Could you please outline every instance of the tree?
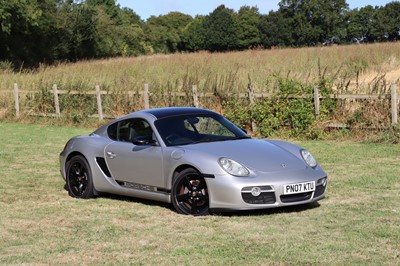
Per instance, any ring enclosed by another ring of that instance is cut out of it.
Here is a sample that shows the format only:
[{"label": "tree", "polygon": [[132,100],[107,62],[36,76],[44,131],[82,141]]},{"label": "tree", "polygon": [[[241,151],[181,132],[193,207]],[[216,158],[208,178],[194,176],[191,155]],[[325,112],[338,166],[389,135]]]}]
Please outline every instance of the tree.
[{"label": "tree", "polygon": [[350,11],[346,14],[346,37],[347,41],[359,43],[369,41],[367,40],[372,40],[371,31],[371,25],[372,20],[377,9],[370,5],[367,6],[359,9],[354,9]]},{"label": "tree", "polygon": [[60,1],[54,0],[32,1],[22,0],[2,0],[0,3],[0,60],[11,60],[17,66],[25,65],[29,67],[37,65],[40,62],[47,62],[51,63],[55,58],[54,51],[57,42],[56,19],[57,7]]},{"label": "tree", "polygon": [[224,51],[233,50],[239,47],[239,43],[237,33],[238,28],[233,17],[234,11],[225,7],[223,4],[215,9],[212,13],[205,17],[204,22],[205,44],[205,48],[210,51]]},{"label": "tree", "polygon": [[286,18],[292,18],[291,24],[293,39],[297,41],[298,45],[302,46],[309,45],[315,45],[319,43],[323,43],[330,42],[335,40],[338,41],[344,37],[344,15],[348,9],[348,5],[345,0],[283,0],[279,3],[280,9],[284,14]]},{"label": "tree", "polygon": [[182,49],[188,51],[193,52],[206,49],[205,48],[205,38],[204,21],[205,17],[203,16],[196,16],[193,20],[192,22],[191,22],[184,28],[182,41],[183,45]]},{"label": "tree", "polygon": [[136,25],[143,26],[144,22],[141,19],[139,15],[135,13],[132,9],[128,8],[124,8],[118,11],[118,17],[122,24],[131,25]]},{"label": "tree", "polygon": [[[177,51],[178,44],[180,41],[178,34],[174,31],[169,31],[167,27],[154,23],[150,24],[147,22],[144,27],[145,37],[146,42],[151,46],[151,52],[160,53],[169,53]],[[151,19],[153,18],[148,18]]]},{"label": "tree", "polygon": [[236,16],[237,28],[238,45],[240,49],[246,49],[254,47],[260,45],[261,40],[259,28],[260,20],[261,16],[257,7],[242,6],[239,10]]},{"label": "tree", "polygon": [[118,16],[120,9],[119,5],[117,5],[115,0],[85,0],[87,1],[82,1],[85,2],[89,7],[93,7],[95,8],[100,6],[111,19],[115,19]]},{"label": "tree", "polygon": [[138,55],[146,52],[145,45],[143,41],[144,35],[141,25],[140,19],[129,9],[122,10],[118,10],[117,15],[113,17],[110,16],[104,6],[98,6],[96,9],[96,13],[95,17],[96,23],[95,22],[96,27],[94,36],[95,44],[95,57],[108,57],[121,56]]},{"label": "tree", "polygon": [[291,22],[292,18],[285,17],[281,10],[276,11],[270,11],[268,15],[262,15],[259,23],[260,39],[261,43],[264,47],[269,48],[274,47],[291,46],[296,44],[295,40],[292,39],[292,33]]},{"label": "tree", "polygon": [[148,53],[147,46],[144,41],[144,36],[143,27],[144,23],[136,13],[132,10],[128,8],[123,8],[125,9],[120,10],[118,16],[121,22],[121,30],[123,34],[124,43],[123,55],[137,55],[144,54]]},{"label": "tree", "polygon": [[383,7],[378,8],[374,14],[373,21],[371,27],[371,37],[376,41],[386,41],[390,40],[391,41],[400,39],[400,2],[393,2],[389,3]]},{"label": "tree", "polygon": [[400,39],[400,2],[394,1],[383,7],[375,7],[369,6],[349,11],[346,0],[280,0],[279,10],[270,12],[266,15],[261,15],[257,7],[242,6],[237,13],[221,4],[210,15],[193,17],[179,12],[174,12],[156,17],[150,17],[145,23],[132,9],[120,7],[115,0],[0,0],[0,61],[10,61],[16,66],[34,67],[43,62],[51,63],[57,60],[78,60],[84,58],[90,58],[137,55],[155,52],[169,53],[179,51],[197,51],[201,50],[218,51],[243,50],[261,45],[268,48],[275,46],[305,46],[346,41],[360,42],[391,41]]},{"label": "tree", "polygon": [[182,42],[185,27],[194,19],[190,16],[179,12],[171,12],[166,15],[162,15],[157,17],[153,16],[147,20],[145,29],[146,35],[147,40],[153,48],[155,52],[161,52],[166,53],[171,52],[175,52],[183,48],[183,40]]},{"label": "tree", "polygon": [[83,3],[78,4],[66,4],[59,8],[59,17],[57,21],[57,30],[59,37],[57,48],[57,51],[59,59],[76,60],[84,58],[91,58],[96,55],[95,48],[95,37],[97,21],[96,20],[96,13],[93,7],[91,7]]},{"label": "tree", "polygon": [[0,0],[0,60],[8,60],[13,62],[15,66],[23,65],[28,67],[35,66],[42,62],[51,63],[56,60],[76,60],[84,58],[105,57],[123,55],[131,55],[142,54],[146,52],[146,45],[143,40],[142,20],[131,9],[122,9],[112,0],[88,0],[84,1],[62,0],[42,0],[38,1],[18,0]]}]

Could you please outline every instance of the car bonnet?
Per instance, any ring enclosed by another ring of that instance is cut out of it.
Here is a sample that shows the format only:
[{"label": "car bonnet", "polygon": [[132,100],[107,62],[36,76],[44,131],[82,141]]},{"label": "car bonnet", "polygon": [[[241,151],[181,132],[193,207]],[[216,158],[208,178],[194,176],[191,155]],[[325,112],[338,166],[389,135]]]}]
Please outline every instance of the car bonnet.
[{"label": "car bonnet", "polygon": [[236,140],[202,143],[190,145],[182,147],[188,150],[198,151],[204,154],[211,154],[217,157],[226,157],[234,160],[239,163],[256,172],[272,172],[297,169],[303,169],[307,167],[304,161],[298,157],[282,148],[265,140],[251,139],[244,139],[242,140]]}]

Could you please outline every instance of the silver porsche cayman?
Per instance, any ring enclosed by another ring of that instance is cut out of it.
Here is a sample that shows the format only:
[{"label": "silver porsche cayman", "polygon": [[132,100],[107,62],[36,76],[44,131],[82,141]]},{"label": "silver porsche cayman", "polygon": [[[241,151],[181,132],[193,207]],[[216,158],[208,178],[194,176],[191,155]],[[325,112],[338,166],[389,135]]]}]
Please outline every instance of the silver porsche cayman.
[{"label": "silver porsche cayman", "polygon": [[327,185],[327,175],[308,151],[288,142],[256,139],[250,137],[241,129],[221,115],[209,110],[197,108],[178,107],[144,110],[132,113],[114,120],[86,136],[78,136],[69,140],[60,155],[60,169],[70,196],[78,198],[92,198],[103,192],[171,203],[179,214],[203,215],[213,211],[262,209],[311,203],[324,198]]}]

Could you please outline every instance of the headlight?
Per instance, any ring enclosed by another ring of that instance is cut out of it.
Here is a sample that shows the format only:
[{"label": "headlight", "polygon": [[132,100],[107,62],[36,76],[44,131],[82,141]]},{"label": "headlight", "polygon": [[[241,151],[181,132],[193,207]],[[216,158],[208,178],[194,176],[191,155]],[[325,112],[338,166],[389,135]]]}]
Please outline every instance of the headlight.
[{"label": "headlight", "polygon": [[248,169],[242,165],[233,160],[228,158],[223,157],[218,160],[221,167],[228,173],[235,176],[248,176],[250,173]]},{"label": "headlight", "polygon": [[315,158],[313,157],[311,153],[306,150],[303,149],[299,152],[301,152],[302,157],[304,160],[310,167],[315,168],[317,166],[317,162]]}]

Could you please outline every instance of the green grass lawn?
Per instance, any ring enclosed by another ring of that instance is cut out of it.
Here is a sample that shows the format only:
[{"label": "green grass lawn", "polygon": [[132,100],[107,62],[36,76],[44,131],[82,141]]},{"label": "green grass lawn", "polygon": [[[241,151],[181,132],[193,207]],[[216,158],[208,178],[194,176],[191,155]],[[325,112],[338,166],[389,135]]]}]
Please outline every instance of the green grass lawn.
[{"label": "green grass lawn", "polygon": [[67,264],[86,265],[90,264],[179,265],[213,264],[218,265],[328,265],[400,265],[400,145],[390,145],[326,141],[298,142],[313,153],[328,174],[329,180],[327,198],[314,205],[252,212],[244,212],[196,217],[179,215],[167,204],[122,197],[104,196],[89,200],[72,199],[63,188],[64,184],[59,172],[58,154],[71,136],[90,133],[91,129],[0,123],[1,140],[0,150],[0,264]]}]

